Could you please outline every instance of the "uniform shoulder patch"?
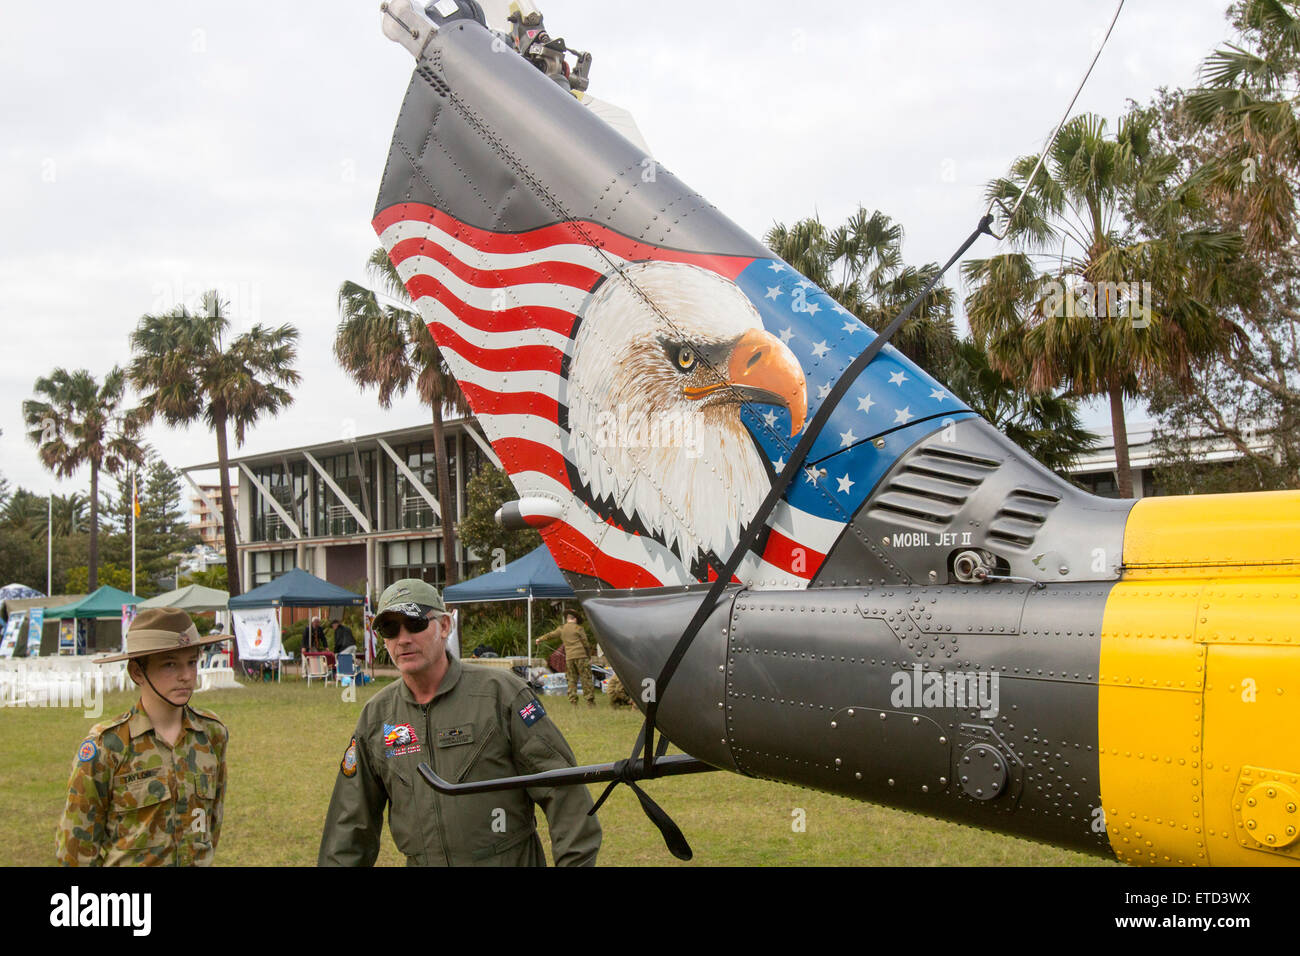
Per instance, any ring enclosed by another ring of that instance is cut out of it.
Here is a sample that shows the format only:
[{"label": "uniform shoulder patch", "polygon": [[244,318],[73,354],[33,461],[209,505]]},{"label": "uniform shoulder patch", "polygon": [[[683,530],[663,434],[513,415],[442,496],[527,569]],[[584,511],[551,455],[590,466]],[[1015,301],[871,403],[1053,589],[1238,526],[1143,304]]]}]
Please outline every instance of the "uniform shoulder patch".
[{"label": "uniform shoulder patch", "polygon": [[358,763],[357,750],[357,742],[355,737],[353,737],[341,760],[340,767],[341,774],[346,777],[353,777],[357,772]]},{"label": "uniform shoulder patch", "polygon": [[532,697],[518,712],[520,717],[525,725],[530,727],[539,720],[547,715],[540,701],[536,697]]},{"label": "uniform shoulder patch", "polygon": [[98,752],[98,746],[92,738],[87,738],[81,745],[78,751],[78,760],[81,762],[88,762],[94,759]]}]

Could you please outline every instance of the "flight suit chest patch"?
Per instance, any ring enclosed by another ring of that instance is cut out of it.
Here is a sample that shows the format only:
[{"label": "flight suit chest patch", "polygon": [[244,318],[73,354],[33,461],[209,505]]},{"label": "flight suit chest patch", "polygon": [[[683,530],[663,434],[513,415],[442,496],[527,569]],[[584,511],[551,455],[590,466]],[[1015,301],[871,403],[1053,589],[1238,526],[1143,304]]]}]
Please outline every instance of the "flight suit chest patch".
[{"label": "flight suit chest patch", "polygon": [[418,753],[421,749],[419,739],[412,725],[408,723],[396,724],[383,723],[382,728],[382,742],[385,749],[385,757],[390,758],[411,753]]},{"label": "flight suit chest patch", "polygon": [[436,747],[441,748],[453,747],[472,743],[474,739],[473,724],[466,724],[454,727],[438,729],[436,736]]}]

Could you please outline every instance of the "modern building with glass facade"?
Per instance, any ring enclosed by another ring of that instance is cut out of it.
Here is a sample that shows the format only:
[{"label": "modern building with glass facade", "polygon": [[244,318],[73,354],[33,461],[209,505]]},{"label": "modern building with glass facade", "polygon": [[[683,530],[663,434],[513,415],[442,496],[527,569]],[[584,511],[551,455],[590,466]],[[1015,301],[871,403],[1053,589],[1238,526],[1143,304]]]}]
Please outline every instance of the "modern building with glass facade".
[{"label": "modern building with glass facade", "polygon": [[[446,580],[442,531],[448,516],[464,517],[466,481],[488,462],[499,463],[471,419],[447,421],[445,430],[452,501],[443,504],[438,498],[432,425],[427,424],[349,439],[232,458],[230,464],[238,476],[237,535],[242,587],[248,591],[291,569],[300,568],[340,586],[376,595],[389,584],[404,577],[419,577],[441,586]],[[462,578],[472,561],[458,544],[456,559]],[[217,465],[213,462],[183,468],[185,474],[216,471]]]}]

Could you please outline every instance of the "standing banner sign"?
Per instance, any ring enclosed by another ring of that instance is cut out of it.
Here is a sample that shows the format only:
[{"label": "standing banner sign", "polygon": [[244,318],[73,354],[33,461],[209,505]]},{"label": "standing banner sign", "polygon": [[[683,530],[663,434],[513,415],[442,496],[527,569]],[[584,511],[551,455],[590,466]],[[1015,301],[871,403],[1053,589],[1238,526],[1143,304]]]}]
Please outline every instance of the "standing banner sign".
[{"label": "standing banner sign", "polygon": [[26,612],[19,612],[10,616],[4,630],[3,641],[0,645],[0,658],[9,658],[14,657],[18,636],[26,619]]},{"label": "standing banner sign", "polygon": [[278,661],[282,653],[281,630],[276,608],[258,608],[231,611],[240,659],[251,661]]},{"label": "standing banner sign", "polygon": [[76,625],[76,619],[65,618],[60,620],[59,629],[58,654],[76,654],[77,650]]},{"label": "standing banner sign", "polygon": [[28,658],[39,657],[42,638],[44,608],[33,608],[30,613],[30,619],[28,628],[27,653]]},{"label": "standing banner sign", "polygon": [[125,642],[127,633],[131,624],[137,615],[137,605],[122,604],[121,624],[122,642],[121,652],[125,652],[126,648]]}]

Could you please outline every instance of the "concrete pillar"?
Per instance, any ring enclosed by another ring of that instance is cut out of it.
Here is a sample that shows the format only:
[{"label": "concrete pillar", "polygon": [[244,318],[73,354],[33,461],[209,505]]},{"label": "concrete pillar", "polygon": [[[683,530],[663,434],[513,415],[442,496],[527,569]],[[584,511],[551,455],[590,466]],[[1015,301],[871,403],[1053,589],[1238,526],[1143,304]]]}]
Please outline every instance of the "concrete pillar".
[{"label": "concrete pillar", "polygon": [[372,594],[376,581],[374,575],[374,571],[377,565],[376,560],[376,553],[378,549],[376,546],[376,540],[372,537],[367,537],[365,544],[366,556],[367,592]]}]

